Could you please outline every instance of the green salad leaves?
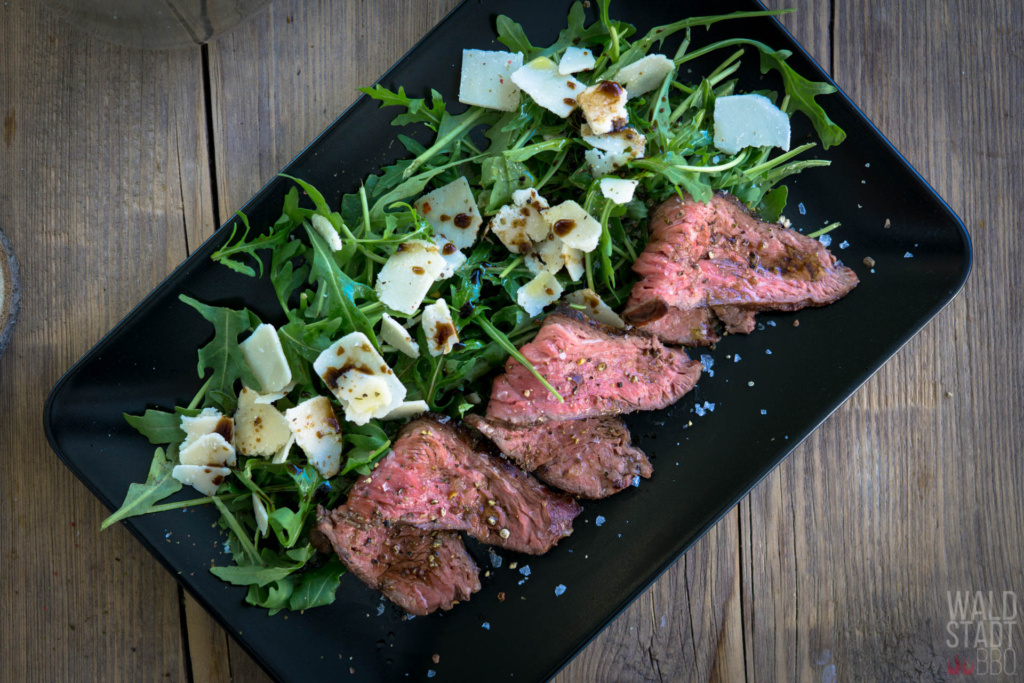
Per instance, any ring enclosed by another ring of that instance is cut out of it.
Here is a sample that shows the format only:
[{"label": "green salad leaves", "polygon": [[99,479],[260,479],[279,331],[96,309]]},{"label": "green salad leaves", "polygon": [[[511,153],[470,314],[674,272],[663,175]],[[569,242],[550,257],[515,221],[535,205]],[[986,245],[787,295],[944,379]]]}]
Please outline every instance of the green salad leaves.
[{"label": "green salad leaves", "polygon": [[[671,196],[687,194],[702,202],[725,190],[770,221],[778,220],[789,196],[783,179],[828,161],[803,156],[815,146],[809,142],[782,154],[767,146],[726,154],[713,145],[715,101],[746,86],[736,77],[746,50],[757,53],[761,73],[781,76],[779,92],[760,90],[786,113],[807,116],[826,150],[846,137],[821,107],[819,97],[834,91],[832,86],[807,80],[791,69],[789,52],[743,38],[722,39],[691,50],[694,31],[728,20],[771,15],[779,12],[749,12],[690,18],[656,28],[633,41],[635,27],[610,17],[609,0],[598,0],[598,19],[589,24],[583,4],[574,2],[558,39],[546,48],[533,45],[520,25],[506,15],[497,18],[498,40],[528,61],[542,56],[558,61],[569,47],[588,48],[597,59],[593,69],[574,74],[586,86],[608,79],[675,40],[679,45],[667,57],[672,67],[657,87],[626,103],[631,130],[645,139],[646,150],[606,174],[638,183],[632,200],[620,204],[605,196],[595,166],[586,158],[594,149],[577,113],[562,119],[523,94],[514,112],[448,103],[437,90],[417,98],[376,84],[361,91],[395,113],[396,138],[409,155],[369,176],[332,207],[319,190],[302,179],[283,176],[292,185],[284,198],[280,217],[271,225],[255,226],[241,213],[213,260],[242,275],[269,279],[281,311],[272,319],[263,321],[252,312],[179,297],[212,327],[210,341],[198,350],[198,377],[205,383],[189,405],[124,417],[156,448],[146,483],[131,485],[122,507],[103,523],[103,528],[134,515],[213,504],[227,539],[225,557],[210,570],[227,583],[248,587],[246,601],[274,613],[331,604],[345,568],[335,555],[318,551],[309,539],[319,505],[329,510],[341,502],[356,476],[364,476],[388,453],[400,425],[395,419],[342,424],[343,453],[341,471],[326,480],[297,446],[280,459],[240,455],[213,495],[162,502],[183,487],[172,475],[185,436],[180,419],[211,407],[230,417],[238,405],[240,384],[258,392],[263,388],[238,344],[263,322],[274,324],[294,383],[271,400],[280,412],[318,395],[338,401],[310,366],[322,352],[347,333],[362,332],[407,389],[407,401],[424,401],[431,410],[461,418],[489,396],[491,378],[507,362],[519,362],[547,384],[518,349],[536,334],[541,315],[532,317],[520,303],[520,289],[536,275],[527,256],[512,252],[485,228],[451,275],[432,284],[422,305],[447,301],[459,341],[450,353],[432,356],[418,310],[410,315],[387,307],[374,288],[383,265],[409,240],[439,240],[430,224],[412,205],[423,193],[466,177],[485,224],[521,190],[532,187],[553,205],[572,199],[600,224],[598,247],[586,255],[575,281],[563,270],[556,276],[565,293],[588,286],[614,309],[624,304],[636,277],[630,267],[645,247],[648,210]],[[406,327],[422,352],[415,359],[389,346],[378,334],[384,313]]]}]

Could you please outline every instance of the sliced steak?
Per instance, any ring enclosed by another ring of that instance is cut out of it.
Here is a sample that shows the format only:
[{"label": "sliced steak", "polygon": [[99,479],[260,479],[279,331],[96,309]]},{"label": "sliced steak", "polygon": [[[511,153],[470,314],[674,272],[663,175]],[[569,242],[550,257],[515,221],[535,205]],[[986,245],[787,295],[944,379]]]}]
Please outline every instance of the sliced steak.
[{"label": "sliced steak", "polygon": [[560,403],[528,369],[511,357],[506,363],[505,373],[494,380],[486,416],[518,425],[536,424],[548,420],[564,420],[621,414],[641,410],[655,410],[671,405],[694,386],[701,373],[701,363],[689,359],[682,350],[664,346],[657,338],[644,332],[622,331],[596,322],[569,308],[562,308],[547,317],[535,339],[519,350],[562,396],[565,402]]},{"label": "sliced steak", "polygon": [[569,495],[553,491],[509,462],[479,449],[467,430],[454,427],[445,417],[427,416],[412,421],[401,430],[390,454],[380,461],[369,477],[360,478],[350,491],[347,506],[359,522],[388,521],[418,526],[425,529],[441,529],[465,531],[482,542],[529,554],[543,554],[572,531],[572,522],[582,509]]},{"label": "sliced steak", "polygon": [[535,426],[517,426],[504,421],[470,414],[465,419],[466,423],[477,429],[493,441],[506,456],[550,485],[583,498],[594,499],[607,497],[637,483],[640,477],[649,478],[654,471],[646,455],[631,445],[631,435],[619,417],[601,417],[564,421],[551,421]]},{"label": "sliced steak", "polygon": [[748,333],[753,330],[755,313],[764,310],[795,310],[810,306],[825,306],[844,296],[858,284],[858,278],[851,269],[842,266],[820,242],[779,225],[757,221],[737,199],[720,193],[708,204],[674,198],[660,205],[651,218],[649,243],[632,268],[643,278],[634,286],[623,316],[628,323],[658,335],[664,342],[706,346],[721,338],[714,325],[717,316],[728,333]]},{"label": "sliced steak", "polygon": [[318,530],[329,539],[333,548],[348,569],[367,585],[379,591],[408,612],[417,615],[426,615],[438,609],[448,610],[460,600],[467,600],[480,589],[479,570],[467,552],[460,534],[448,531],[431,531],[405,525],[357,522],[344,505],[330,512],[317,508]]}]

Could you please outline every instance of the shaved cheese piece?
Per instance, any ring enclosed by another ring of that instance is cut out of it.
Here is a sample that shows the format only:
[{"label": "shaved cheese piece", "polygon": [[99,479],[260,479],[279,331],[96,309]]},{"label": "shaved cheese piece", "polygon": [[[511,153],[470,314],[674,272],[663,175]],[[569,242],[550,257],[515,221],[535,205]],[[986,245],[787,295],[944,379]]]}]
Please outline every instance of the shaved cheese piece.
[{"label": "shaved cheese piece", "polygon": [[177,465],[172,470],[172,477],[185,485],[191,486],[196,490],[207,496],[215,496],[220,485],[230,474],[230,470],[222,467],[199,466],[193,465]]},{"label": "shaved cheese piece", "polygon": [[409,315],[413,314],[421,304],[430,288],[444,269],[445,265],[437,247],[432,243],[422,240],[411,240],[401,244],[384,265],[377,277],[375,289],[381,302],[390,308]]},{"label": "shaved cheese piece", "polygon": [[511,53],[499,51],[463,50],[459,97],[459,101],[466,104],[504,111],[514,111],[518,108],[520,97],[520,89],[513,81],[510,75],[523,65],[523,53]]},{"label": "shaved cheese piece", "polygon": [[195,417],[181,416],[181,429],[185,432],[186,436],[180,447],[180,451],[185,451],[197,438],[219,431],[229,443],[233,441],[234,423],[232,418],[223,416],[216,408],[205,408]]},{"label": "shaved cheese piece", "polygon": [[265,506],[254,491],[251,495],[254,514],[257,526],[262,536],[266,536],[268,531],[269,518]]},{"label": "shaved cheese piece", "polygon": [[565,245],[588,253],[596,249],[601,233],[601,224],[587,213],[579,204],[572,200],[568,200],[542,212],[543,217],[551,227],[552,233],[561,239]]},{"label": "shaved cheese piece", "polygon": [[425,401],[421,400],[404,402],[382,419],[391,420],[404,419],[418,416],[429,411],[429,406]]},{"label": "shaved cheese piece", "polygon": [[238,398],[238,407],[235,414],[235,442],[238,453],[245,455],[267,457],[275,455],[287,442],[291,432],[283,415],[273,405],[257,403],[258,393],[244,386]]},{"label": "shaved cheese piece", "polygon": [[179,452],[180,464],[188,465],[233,466],[236,462],[236,455],[234,446],[227,442],[220,433],[210,433],[198,438],[187,448]]},{"label": "shaved cheese piece", "polygon": [[557,65],[551,60],[545,57],[538,57],[521,67],[512,74],[512,80],[540,106],[563,118],[568,117],[576,107],[576,96],[584,90],[584,85],[571,76],[559,74]]},{"label": "shaved cheese piece", "polygon": [[382,418],[404,401],[407,390],[371,344],[368,338],[360,332],[353,332],[334,343],[319,355],[313,365],[315,370],[339,400],[345,410],[345,419],[357,425],[363,425],[373,418]]},{"label": "shaved cheese piece", "polygon": [[431,224],[436,234],[451,242],[459,249],[471,247],[476,239],[482,219],[470,186],[465,176],[460,178],[423,196],[415,202],[414,206],[421,216]]},{"label": "shaved cheese piece", "polygon": [[763,95],[747,94],[720,97],[716,99],[714,111],[714,144],[716,148],[728,154],[736,154],[745,147],[775,146],[783,150],[789,151],[791,134],[789,117]]},{"label": "shaved cheese piece", "polygon": [[248,338],[239,345],[248,365],[260,384],[261,394],[280,393],[292,380],[292,374],[283,350],[280,339],[274,326],[265,323],[259,325]]},{"label": "shaved cheese piece", "polygon": [[546,239],[551,229],[540,213],[549,207],[547,200],[538,194],[534,188],[514,191],[512,195],[513,203],[502,207],[490,222],[489,228],[512,253],[527,254],[534,250],[533,242],[539,242]]},{"label": "shaved cheese piece", "polygon": [[625,86],[631,98],[644,94],[660,86],[664,80],[675,68],[673,60],[661,54],[651,54],[619,70],[615,76],[615,80]]},{"label": "shaved cheese piece", "polygon": [[340,236],[337,230],[329,219],[319,214],[313,214],[310,220],[313,227],[320,236],[324,239],[331,251],[338,251],[342,249],[342,244]]},{"label": "shaved cheese piece", "polygon": [[294,436],[296,442],[306,455],[308,460],[324,478],[330,478],[337,474],[340,469],[341,456],[343,443],[341,427],[330,401],[326,396],[319,396],[307,400],[285,411],[285,415]]},{"label": "shaved cheese piece", "polygon": [[542,271],[529,282],[520,287],[517,292],[517,302],[532,317],[538,315],[544,307],[555,301],[560,297],[563,290],[554,275],[546,271]]},{"label": "shaved cheese piece", "polygon": [[632,159],[644,158],[646,138],[634,128],[627,127],[622,130],[602,135],[594,135],[589,125],[584,125],[581,131],[583,141],[595,148],[587,151],[584,155],[595,177],[599,177],[613,173]]},{"label": "shaved cheese piece", "polygon": [[272,463],[279,464],[286,462],[290,454],[292,446],[297,442],[293,433],[287,441],[272,457]]},{"label": "shaved cheese piece", "polygon": [[255,401],[256,404],[272,404],[285,397],[290,390],[295,387],[295,382],[290,382],[286,387],[284,391],[268,394],[261,394]]},{"label": "shaved cheese piece", "polygon": [[459,340],[452,316],[446,301],[442,298],[433,304],[424,308],[422,316],[422,326],[427,340],[428,352],[434,357],[450,353]]},{"label": "shaved cheese piece", "polygon": [[565,75],[592,69],[596,64],[596,60],[591,49],[584,49],[569,45],[566,49],[558,65],[558,70],[560,74]]},{"label": "shaved cheese piece", "polygon": [[381,337],[385,342],[404,354],[412,358],[418,358],[420,354],[419,347],[406,329],[389,315],[385,313],[382,315],[380,333]]},{"label": "shaved cheese piece", "polygon": [[553,234],[549,234],[544,241],[534,245],[534,253],[526,257],[526,266],[535,274],[543,270],[556,275],[565,264],[563,256],[564,245],[560,239]]},{"label": "shaved cheese piece", "polygon": [[435,241],[444,262],[444,268],[438,277],[438,280],[444,280],[453,276],[456,270],[466,262],[467,258],[453,243],[441,237],[437,237]]},{"label": "shaved cheese piece", "polygon": [[604,178],[600,180],[599,185],[603,196],[616,204],[626,204],[632,200],[635,190],[638,184],[638,180],[633,180],[613,178]]},{"label": "shaved cheese piece", "polygon": [[562,258],[568,274],[574,282],[578,282],[582,276],[585,270],[585,255],[583,251],[563,245]]},{"label": "shaved cheese piece", "polygon": [[567,303],[579,306],[584,306],[582,312],[597,321],[618,329],[625,329],[625,322],[603,301],[599,295],[589,288],[585,288],[571,293],[564,298]]},{"label": "shaved cheese piece", "polygon": [[628,123],[628,113],[625,108],[627,97],[627,91],[620,85],[613,81],[603,81],[587,88],[576,99],[593,133],[602,134],[621,129]]}]

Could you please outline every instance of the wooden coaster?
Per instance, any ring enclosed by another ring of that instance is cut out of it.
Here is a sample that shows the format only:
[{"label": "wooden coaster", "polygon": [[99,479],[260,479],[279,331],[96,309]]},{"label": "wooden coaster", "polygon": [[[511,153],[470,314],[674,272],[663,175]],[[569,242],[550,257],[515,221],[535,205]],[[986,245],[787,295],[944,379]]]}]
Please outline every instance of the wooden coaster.
[{"label": "wooden coaster", "polygon": [[11,246],[4,233],[0,229],[0,357],[4,352],[12,335],[19,314],[21,301],[18,263]]}]

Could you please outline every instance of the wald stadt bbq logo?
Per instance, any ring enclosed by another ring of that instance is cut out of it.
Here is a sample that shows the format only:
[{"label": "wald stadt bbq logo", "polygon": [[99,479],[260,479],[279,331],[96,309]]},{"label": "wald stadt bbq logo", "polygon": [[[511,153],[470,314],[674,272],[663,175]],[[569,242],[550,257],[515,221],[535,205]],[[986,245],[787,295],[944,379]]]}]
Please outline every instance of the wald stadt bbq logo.
[{"label": "wald stadt bbq logo", "polygon": [[946,627],[946,645],[956,654],[946,662],[946,672],[951,675],[1014,675],[1018,672],[1017,664],[1015,631],[1018,625],[1018,604],[1016,591],[947,591],[949,618]]}]

